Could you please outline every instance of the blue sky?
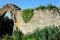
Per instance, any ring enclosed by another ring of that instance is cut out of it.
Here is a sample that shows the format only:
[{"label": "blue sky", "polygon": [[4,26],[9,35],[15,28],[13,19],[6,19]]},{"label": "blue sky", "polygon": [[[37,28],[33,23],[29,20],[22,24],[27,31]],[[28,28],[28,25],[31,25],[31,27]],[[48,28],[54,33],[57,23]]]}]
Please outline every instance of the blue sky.
[{"label": "blue sky", "polygon": [[[37,6],[44,5],[51,4],[56,6],[59,7],[60,5],[60,0],[0,0],[0,8],[6,4],[11,3],[16,5],[20,7],[21,9],[32,8],[39,7]],[[9,15],[7,11],[6,17],[7,16],[11,18],[10,15],[10,13]]]},{"label": "blue sky", "polygon": [[51,4],[59,7],[60,5],[60,0],[0,0],[0,7],[1,7],[6,4],[9,3],[10,3],[14,4],[18,6],[22,9],[30,8],[34,8],[40,5],[44,5]]}]

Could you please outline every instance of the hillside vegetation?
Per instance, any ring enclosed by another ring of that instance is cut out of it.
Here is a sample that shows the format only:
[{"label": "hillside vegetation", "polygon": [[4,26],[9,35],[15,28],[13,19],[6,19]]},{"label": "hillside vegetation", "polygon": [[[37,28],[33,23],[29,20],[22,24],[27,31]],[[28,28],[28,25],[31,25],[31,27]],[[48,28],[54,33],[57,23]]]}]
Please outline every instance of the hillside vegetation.
[{"label": "hillside vegetation", "polygon": [[41,29],[37,29],[32,33],[28,35],[24,35],[17,29],[14,31],[13,31],[12,35],[8,35],[8,33],[5,37],[4,35],[2,39],[0,39],[1,40],[60,40],[60,26],[56,26],[52,25],[52,26],[47,27],[49,26],[44,27],[46,28]]},{"label": "hillside vegetation", "polygon": [[40,6],[36,7],[37,10],[42,9],[43,10],[45,9],[57,11],[60,9],[58,7],[51,5],[53,4],[49,4],[46,6]]}]

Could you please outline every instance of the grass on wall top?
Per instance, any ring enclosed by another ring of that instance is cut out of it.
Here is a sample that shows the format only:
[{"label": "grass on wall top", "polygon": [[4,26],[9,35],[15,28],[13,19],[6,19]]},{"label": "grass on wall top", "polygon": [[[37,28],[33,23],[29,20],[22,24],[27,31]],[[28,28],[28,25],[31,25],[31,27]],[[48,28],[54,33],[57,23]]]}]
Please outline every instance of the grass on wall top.
[{"label": "grass on wall top", "polygon": [[44,10],[45,9],[57,11],[59,10],[59,8],[51,4],[46,5],[48,6],[39,6],[34,9],[39,10],[40,9]]},{"label": "grass on wall top", "polygon": [[23,19],[25,23],[29,22],[33,15],[33,9],[29,8],[31,9],[24,9],[22,14],[21,14]]},{"label": "grass on wall top", "polygon": [[37,10],[41,9],[43,12],[44,8],[46,11],[46,9],[51,10],[55,11],[53,12],[57,11],[57,13],[60,9],[57,7],[51,4],[46,5],[48,6],[39,6],[33,9],[34,8],[24,9],[22,14],[21,14],[24,21],[26,23],[30,21],[33,15],[33,10]]}]

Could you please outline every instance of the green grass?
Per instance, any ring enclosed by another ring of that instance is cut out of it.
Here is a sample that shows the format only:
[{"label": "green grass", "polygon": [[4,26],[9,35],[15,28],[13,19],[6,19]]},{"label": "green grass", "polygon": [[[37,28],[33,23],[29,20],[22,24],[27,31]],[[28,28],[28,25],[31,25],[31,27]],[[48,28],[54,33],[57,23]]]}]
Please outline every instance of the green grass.
[{"label": "green grass", "polygon": [[47,27],[49,26],[44,27],[46,28],[40,29],[36,29],[33,33],[29,35],[25,35],[23,36],[23,40],[60,40],[60,26],[56,26],[52,25],[52,26]]},{"label": "green grass", "polygon": [[60,40],[60,26],[56,26],[52,25],[53,26],[46,26],[45,28],[41,29],[37,29],[32,33],[28,35],[21,34],[19,30],[17,28],[12,34],[12,36],[7,35],[2,38],[4,40]]},{"label": "green grass", "polygon": [[37,29],[33,32],[35,33],[32,33],[32,37],[33,35],[37,40],[41,39],[39,40],[60,40],[60,26],[53,26],[55,25],[47,27],[46,27],[42,29]]},{"label": "green grass", "polygon": [[24,9],[22,14],[21,14],[24,21],[26,23],[30,21],[33,15],[33,9]]},{"label": "green grass", "polygon": [[46,6],[39,6],[35,9],[37,10],[42,9],[42,10],[46,9]]},{"label": "green grass", "polygon": [[33,16],[34,13],[32,12],[35,10],[39,10],[39,9],[43,10],[46,9],[44,10],[48,9],[49,11],[52,10],[55,12],[56,10],[58,12],[60,9],[57,7],[51,4],[46,5],[48,6],[39,6],[33,9],[33,8],[28,9],[24,9],[21,15],[25,23],[29,22]]},{"label": "green grass", "polygon": [[36,7],[36,10],[42,9],[43,10],[45,9],[57,11],[60,9],[58,7],[51,5],[53,4],[49,4],[46,6],[40,6]]}]

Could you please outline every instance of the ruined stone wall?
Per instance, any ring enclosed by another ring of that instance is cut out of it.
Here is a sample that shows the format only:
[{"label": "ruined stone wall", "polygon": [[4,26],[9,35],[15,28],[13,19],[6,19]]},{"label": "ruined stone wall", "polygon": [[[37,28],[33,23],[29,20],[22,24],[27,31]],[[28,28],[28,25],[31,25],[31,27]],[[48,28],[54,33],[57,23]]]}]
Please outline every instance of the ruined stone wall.
[{"label": "ruined stone wall", "polygon": [[28,33],[28,34],[32,32],[37,28],[41,28],[41,29],[45,27],[46,26],[52,25],[56,25],[56,26],[60,25],[60,13],[56,11],[55,12],[52,10],[47,10],[49,9],[43,10],[36,10],[32,11],[34,12],[34,14],[30,21],[27,23],[24,22],[21,15],[23,13],[21,9],[20,9],[16,6],[12,4],[7,4],[1,8],[0,11],[0,16],[3,16],[4,18],[5,12],[9,12],[10,13],[12,18],[14,22],[14,30],[17,26],[19,30],[20,29],[24,34]]},{"label": "ruined stone wall", "polygon": [[[11,16],[13,21],[14,21],[14,25],[13,29],[14,29],[19,26],[16,24],[18,23],[17,18],[17,16],[18,18],[17,13],[18,15],[17,10],[21,10],[19,7],[13,4],[8,4],[4,5],[1,9],[0,7],[0,15],[3,19],[7,11],[8,12],[9,12]],[[0,20],[1,20],[1,19],[0,18]],[[20,28],[19,27],[19,29],[20,29]]]},{"label": "ruined stone wall", "polygon": [[35,30],[37,28],[44,28],[46,26],[52,25],[56,25],[56,26],[60,25],[60,14],[59,16],[60,13],[56,11],[55,12],[52,10],[42,10],[44,11],[40,10],[34,10],[34,14],[30,21],[28,23],[24,23],[23,19],[22,18],[20,13],[19,17],[20,16],[19,18],[20,22],[20,29],[25,35],[26,33],[29,34],[32,32],[34,31],[32,30]]}]

